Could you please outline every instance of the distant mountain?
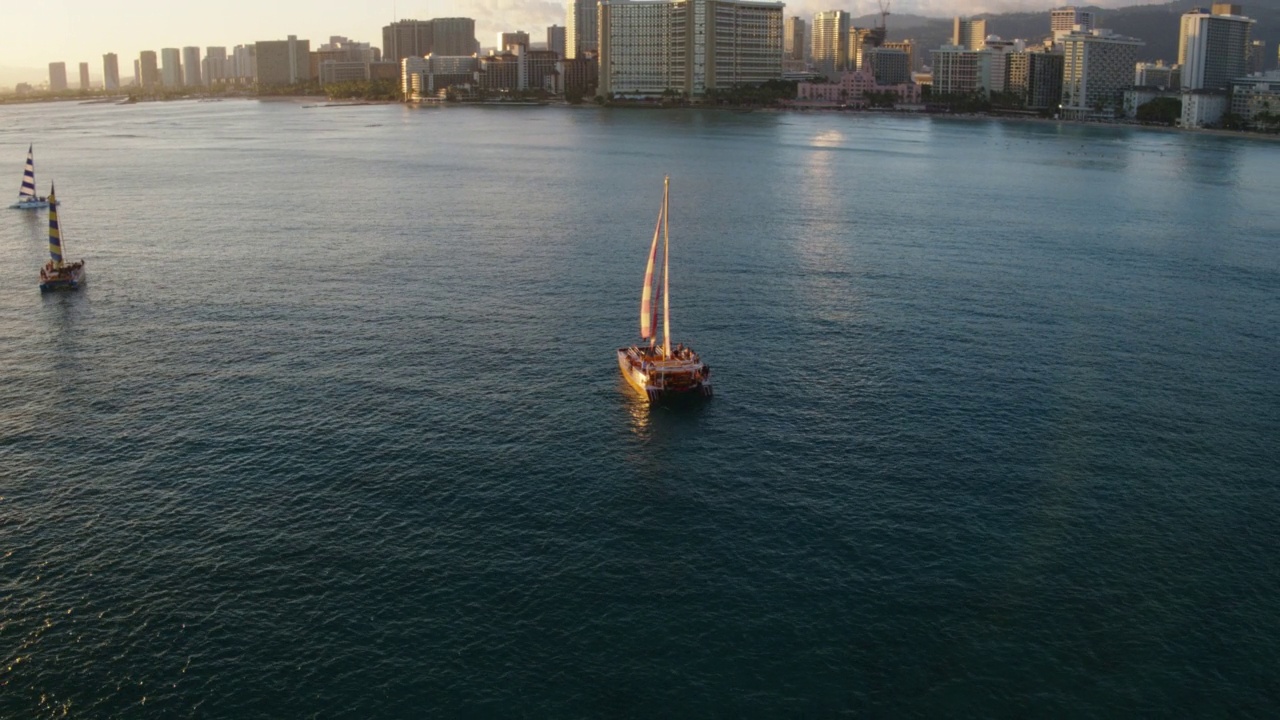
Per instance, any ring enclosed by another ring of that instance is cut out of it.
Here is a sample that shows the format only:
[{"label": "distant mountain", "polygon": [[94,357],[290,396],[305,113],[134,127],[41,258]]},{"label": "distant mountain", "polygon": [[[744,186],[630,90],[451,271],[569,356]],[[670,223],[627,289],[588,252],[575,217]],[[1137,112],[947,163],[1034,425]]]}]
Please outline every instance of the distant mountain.
[{"label": "distant mountain", "polygon": [[[1095,13],[1096,26],[1143,40],[1147,44],[1137,53],[1140,61],[1164,60],[1170,64],[1177,61],[1181,14],[1193,8],[1210,6],[1209,0],[1174,0],[1160,4],[1138,5],[1123,8],[1105,9],[1091,6],[1084,8]],[[932,50],[950,42],[953,18],[940,19],[908,15],[889,15],[887,24],[889,40],[913,39],[921,49]],[[1042,12],[976,15],[987,20],[988,33],[1007,39],[1023,39],[1035,41],[1050,35],[1048,10]],[[1266,42],[1267,69],[1276,68],[1277,47],[1280,42],[1280,3],[1268,2],[1240,2],[1243,14],[1257,21],[1252,37]],[[860,27],[871,27],[879,23],[879,16],[867,15],[855,19],[853,25]]]},{"label": "distant mountain", "polygon": [[32,68],[0,66],[0,92],[13,92],[15,86],[19,83],[26,82],[34,86],[48,81],[48,68]]}]

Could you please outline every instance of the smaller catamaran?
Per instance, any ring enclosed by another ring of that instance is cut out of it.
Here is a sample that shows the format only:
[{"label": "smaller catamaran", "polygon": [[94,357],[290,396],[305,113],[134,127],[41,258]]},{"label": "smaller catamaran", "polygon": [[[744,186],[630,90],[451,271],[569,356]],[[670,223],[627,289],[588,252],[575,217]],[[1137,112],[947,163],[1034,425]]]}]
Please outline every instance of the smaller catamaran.
[{"label": "smaller catamaran", "polygon": [[[645,273],[640,310],[640,335],[648,344],[639,344],[617,349],[620,370],[625,379],[654,403],[681,398],[709,397],[713,394],[709,378],[710,369],[692,349],[679,344],[673,348],[671,343],[669,303],[669,235],[668,222],[669,176],[664,179],[663,198]],[[663,239],[663,259],[660,278],[655,274],[659,236]],[[661,345],[657,344],[658,297],[662,303],[663,328]]]},{"label": "smaller catamaran", "polygon": [[50,207],[50,199],[36,195],[33,155],[33,146],[29,146],[28,154],[24,170],[22,184],[20,189],[18,202],[9,207],[17,209],[34,209]]},{"label": "smaller catamaran", "polygon": [[62,240],[56,206],[55,190],[52,185],[48,198],[49,212],[49,245],[50,259],[42,268],[39,275],[41,293],[60,290],[77,290],[86,280],[84,260],[70,263],[63,262],[63,253]]}]

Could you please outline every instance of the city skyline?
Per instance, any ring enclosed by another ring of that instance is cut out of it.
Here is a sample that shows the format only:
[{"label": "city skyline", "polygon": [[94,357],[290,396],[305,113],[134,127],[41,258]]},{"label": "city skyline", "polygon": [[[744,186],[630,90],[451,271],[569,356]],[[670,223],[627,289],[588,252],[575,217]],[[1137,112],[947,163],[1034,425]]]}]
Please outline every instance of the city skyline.
[{"label": "city skyline", "polygon": [[[22,29],[0,48],[0,70],[47,71],[48,62],[67,62],[71,68],[88,61],[92,78],[101,79],[101,57],[108,53],[135,60],[141,51],[183,46],[218,47],[296,36],[321,43],[333,34],[380,45],[380,29],[393,19],[461,16],[476,19],[476,34],[483,44],[499,32],[524,30],[539,43],[550,25],[565,25],[567,3],[544,0],[387,0],[355,6],[332,6],[317,14],[313,5],[299,0],[281,0],[265,5],[244,0],[226,0],[215,14],[188,9],[158,0],[131,0],[127,13],[119,7],[83,0],[36,0],[21,7],[7,2],[0,6],[0,25]],[[893,13],[946,17],[951,15],[1045,10],[1065,4],[1048,0],[894,0]],[[877,0],[845,0],[833,3],[822,0],[786,2],[787,15],[809,16],[826,9],[845,9],[855,16],[878,12]],[[1142,4],[1132,0],[1104,0],[1087,4],[1112,7]]]}]

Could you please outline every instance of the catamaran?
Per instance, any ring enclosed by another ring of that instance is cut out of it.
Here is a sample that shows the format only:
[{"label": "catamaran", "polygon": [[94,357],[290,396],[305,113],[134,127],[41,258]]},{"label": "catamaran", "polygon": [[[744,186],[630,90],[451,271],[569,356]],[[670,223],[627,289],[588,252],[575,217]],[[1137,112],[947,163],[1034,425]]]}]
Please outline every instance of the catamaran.
[{"label": "catamaran", "polygon": [[76,290],[86,282],[85,265],[83,260],[70,263],[63,262],[62,241],[56,206],[55,190],[52,185],[48,198],[49,214],[49,245],[50,259],[42,268],[39,275],[41,293],[60,290]]},{"label": "catamaran", "polygon": [[[678,344],[673,348],[671,342],[669,302],[669,231],[668,222],[669,176],[664,179],[663,197],[646,269],[640,307],[640,333],[643,343],[621,348],[617,351],[618,364],[623,377],[653,403],[683,398],[711,397],[710,369],[691,348]],[[663,255],[660,279],[655,272],[659,236],[663,240]],[[662,304],[662,344],[657,344],[658,299]]]},{"label": "catamaran", "polygon": [[22,183],[19,193],[18,202],[10,206],[10,208],[21,209],[35,209],[49,207],[50,203],[49,198],[36,196],[36,190],[33,157],[33,146],[29,146],[28,154],[25,165]]}]

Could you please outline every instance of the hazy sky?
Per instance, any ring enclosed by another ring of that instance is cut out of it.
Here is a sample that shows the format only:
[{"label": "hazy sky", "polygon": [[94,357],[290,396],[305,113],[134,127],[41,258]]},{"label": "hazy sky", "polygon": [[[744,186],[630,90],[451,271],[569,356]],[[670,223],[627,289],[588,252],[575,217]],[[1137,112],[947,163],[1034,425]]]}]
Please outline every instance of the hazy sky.
[{"label": "hazy sky", "polygon": [[[493,45],[495,33],[502,30],[526,30],[536,42],[545,38],[544,27],[564,23],[564,2],[544,0],[216,0],[207,3],[184,0],[0,0],[0,25],[5,31],[0,47],[0,66],[45,68],[52,61],[66,61],[73,81],[78,62],[88,62],[95,77],[101,73],[101,56],[109,51],[119,54],[121,77],[132,77],[132,62],[141,50],[189,46],[227,46],[294,35],[311,40],[313,49],[335,34],[381,46],[381,28],[394,17],[425,19],[444,16],[462,16],[476,18],[478,39],[484,47]],[[1067,3],[1050,0],[892,0],[891,11],[936,16],[1003,11],[1039,11]],[[787,3],[785,14],[806,16],[823,9],[847,9],[858,15],[876,12],[876,0],[800,0]],[[1142,0],[1099,0],[1078,3],[1106,6],[1142,4]]]}]

